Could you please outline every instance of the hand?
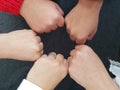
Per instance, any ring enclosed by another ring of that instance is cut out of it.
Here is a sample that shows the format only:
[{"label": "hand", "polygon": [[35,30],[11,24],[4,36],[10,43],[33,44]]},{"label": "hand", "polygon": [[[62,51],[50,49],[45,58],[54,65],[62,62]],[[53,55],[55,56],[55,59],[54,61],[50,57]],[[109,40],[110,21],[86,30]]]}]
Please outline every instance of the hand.
[{"label": "hand", "polygon": [[35,63],[29,72],[26,79],[39,86],[44,90],[53,90],[57,85],[67,74],[68,64],[64,58],[61,54],[56,55],[55,53],[50,53],[48,56],[46,55],[41,56]]},{"label": "hand", "polygon": [[6,35],[6,40],[5,38],[3,42],[4,48],[4,49],[6,53],[7,54],[5,58],[9,58],[21,60],[27,60],[34,61],[40,57],[43,52],[43,43],[41,41],[40,37],[36,35],[36,33],[31,30],[17,30],[19,31],[14,31],[7,34]]},{"label": "hand", "polygon": [[24,0],[23,5],[22,5],[20,13],[21,13],[21,14],[25,19],[30,27],[35,31],[39,33],[50,32],[52,30],[56,30],[56,29],[58,26],[61,27],[64,25],[63,11],[61,9],[56,3],[50,0]]},{"label": "hand", "polygon": [[71,77],[72,78],[79,84],[86,88],[88,90],[118,90],[117,87],[114,82],[110,77],[107,72],[107,71],[102,63],[100,59],[94,52],[90,47],[83,45],[79,46],[77,46],[71,53],[71,57],[69,59],[69,73]]},{"label": "hand", "polygon": [[70,35],[70,37],[73,41],[77,41],[75,42],[79,44],[83,44],[87,41],[85,40],[91,40],[95,34],[97,30],[98,22],[99,15],[100,9],[102,5],[102,0],[90,0],[84,1],[86,0],[80,0],[78,3],[71,11],[66,17],[65,19],[67,30],[67,31]]}]

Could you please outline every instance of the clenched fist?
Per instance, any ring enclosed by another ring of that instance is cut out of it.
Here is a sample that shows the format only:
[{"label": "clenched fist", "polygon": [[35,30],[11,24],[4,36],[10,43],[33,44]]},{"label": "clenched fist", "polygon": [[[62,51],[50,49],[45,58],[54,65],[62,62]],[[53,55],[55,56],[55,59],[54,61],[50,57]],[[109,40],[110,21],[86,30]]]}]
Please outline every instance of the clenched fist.
[{"label": "clenched fist", "polygon": [[33,30],[39,33],[50,32],[51,30],[55,30],[58,26],[61,27],[64,25],[63,11],[61,9],[56,3],[50,0],[24,0],[23,4],[21,8],[21,11],[20,12],[23,17],[24,17],[28,24],[32,29]]},{"label": "clenched fist", "polygon": [[26,79],[30,81],[40,87],[44,90],[54,90],[54,89],[57,85],[57,84],[61,82],[62,78],[63,80],[64,78],[67,74],[68,68],[68,64],[64,58],[61,54],[57,54],[57,55],[54,53],[50,53],[48,56],[46,55],[41,56],[35,63],[29,72]]},{"label": "clenched fist", "polygon": [[72,49],[71,56],[69,59],[69,73],[72,79],[73,79],[79,84],[86,88],[86,90],[118,90],[118,88],[114,81],[111,79],[108,73],[100,59],[91,48],[85,45],[81,45],[77,46],[73,51]]},{"label": "clenched fist", "polygon": [[17,30],[19,31],[14,31],[6,34],[3,36],[1,37],[3,38],[1,42],[2,45],[4,45],[0,47],[4,48],[0,51],[3,53],[2,58],[8,58],[22,60],[34,61],[40,57],[43,52],[43,43],[41,41],[40,37],[36,35],[36,33],[31,30]]},{"label": "clenched fist", "polygon": [[95,34],[97,30],[98,23],[100,10],[102,5],[102,2],[103,0],[79,0],[78,4],[75,6],[65,18],[65,20],[67,28],[67,32],[69,33],[70,37],[73,41],[77,41],[75,42],[79,44],[83,44],[87,41],[85,40],[91,40]]}]

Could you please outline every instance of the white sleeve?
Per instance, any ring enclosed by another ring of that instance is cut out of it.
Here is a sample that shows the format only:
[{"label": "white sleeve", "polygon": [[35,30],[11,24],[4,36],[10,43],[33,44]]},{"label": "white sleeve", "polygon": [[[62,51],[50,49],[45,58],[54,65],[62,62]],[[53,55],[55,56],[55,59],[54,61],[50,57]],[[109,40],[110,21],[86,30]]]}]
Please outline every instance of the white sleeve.
[{"label": "white sleeve", "polygon": [[118,77],[116,77],[115,80],[116,83],[119,87],[120,90],[120,78]]},{"label": "white sleeve", "polygon": [[24,79],[20,85],[17,89],[18,90],[44,90],[42,89],[38,86],[34,84],[29,81]]}]

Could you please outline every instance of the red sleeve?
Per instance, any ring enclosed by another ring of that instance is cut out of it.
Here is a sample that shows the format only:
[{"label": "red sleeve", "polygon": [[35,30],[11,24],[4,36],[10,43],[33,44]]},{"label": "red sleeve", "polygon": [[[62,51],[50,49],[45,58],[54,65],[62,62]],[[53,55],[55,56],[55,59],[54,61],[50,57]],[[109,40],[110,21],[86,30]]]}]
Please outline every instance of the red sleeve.
[{"label": "red sleeve", "polygon": [[18,16],[19,14],[20,16],[20,8],[22,4],[23,0],[0,0],[0,11],[10,13]]}]

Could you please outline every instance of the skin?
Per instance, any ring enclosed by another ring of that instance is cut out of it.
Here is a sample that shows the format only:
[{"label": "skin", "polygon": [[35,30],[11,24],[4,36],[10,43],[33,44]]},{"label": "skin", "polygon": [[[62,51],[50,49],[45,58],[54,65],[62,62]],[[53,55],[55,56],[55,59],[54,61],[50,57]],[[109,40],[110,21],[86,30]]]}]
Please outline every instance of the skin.
[{"label": "skin", "polygon": [[32,29],[33,30],[38,33],[50,32],[52,30],[56,30],[58,26],[59,27],[62,27],[64,25],[64,21],[63,14],[64,14],[61,8],[54,2],[50,0],[24,0],[23,4],[22,4],[20,12],[21,16],[23,16],[26,21],[28,24]]},{"label": "skin", "polygon": [[42,55],[35,63],[29,72],[26,79],[37,85],[43,89],[44,90],[54,90],[54,89],[61,80],[63,80],[67,74],[68,72],[68,64],[67,62],[61,54],[57,54],[57,56],[55,53],[51,53],[47,56],[48,55]]},{"label": "skin", "polygon": [[119,90],[116,84],[115,83],[110,77],[107,72],[107,71],[104,66],[100,59],[91,48],[85,45],[81,45],[80,47],[80,45],[75,48],[75,49],[71,51],[71,57],[69,59],[69,73],[71,78],[73,79],[79,84],[86,88],[86,90]]},{"label": "skin", "polygon": [[31,30],[17,30],[19,31],[15,31],[8,33],[4,34],[0,34],[0,58],[8,58],[20,60],[34,61],[40,57],[42,55],[43,51],[43,43],[41,41],[40,37],[37,36],[36,33]]},{"label": "skin", "polygon": [[80,85],[81,85],[88,90],[119,90],[118,86],[116,84],[110,77],[108,74],[108,73],[100,59],[91,48],[85,45],[77,45],[74,50],[70,51],[72,52],[70,53],[71,57],[68,58],[68,60],[67,62],[61,54],[51,53],[47,56],[48,55],[42,55],[35,63],[29,72],[26,79],[31,82],[37,85],[43,89],[44,90],[54,90],[54,89],[61,80],[63,80],[67,74],[68,72],[70,76],[73,80],[74,80]]},{"label": "skin", "polygon": [[73,8],[65,18],[66,28],[67,26],[67,32],[69,33],[70,37],[73,41],[77,41],[75,42],[79,44],[83,44],[87,41],[85,40],[91,40],[95,34],[97,30],[99,15],[103,0],[79,0],[78,4]]},{"label": "skin", "polygon": [[[99,15],[103,0],[79,0],[78,4],[75,6],[65,18],[65,22],[67,27],[67,32],[69,33],[70,37],[73,41],[77,41],[75,42],[79,44],[83,44],[87,41],[85,40],[91,40],[95,34],[97,30]],[[51,30],[55,30],[58,26],[61,27],[64,25],[63,11],[61,9],[56,3],[50,0],[24,0],[24,1],[21,8],[20,12],[21,16],[23,16],[26,21],[31,28],[38,33],[50,32]]]}]

